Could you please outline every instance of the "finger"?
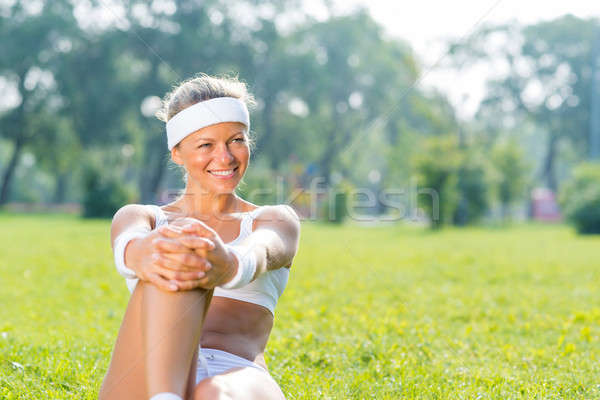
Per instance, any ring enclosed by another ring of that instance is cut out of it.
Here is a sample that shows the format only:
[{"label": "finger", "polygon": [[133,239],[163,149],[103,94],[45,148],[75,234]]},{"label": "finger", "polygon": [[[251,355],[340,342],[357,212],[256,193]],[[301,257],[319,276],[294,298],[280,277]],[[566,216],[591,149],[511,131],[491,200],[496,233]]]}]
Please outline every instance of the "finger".
[{"label": "finger", "polygon": [[166,291],[172,292],[178,290],[178,286],[174,282],[170,282],[158,274],[156,273],[152,273],[148,274],[148,280],[160,289]]},{"label": "finger", "polygon": [[203,250],[210,251],[214,249],[215,245],[213,241],[209,239],[203,237],[193,236],[182,236],[179,240],[180,242],[189,248],[199,250]]},{"label": "finger", "polygon": [[153,247],[156,251],[164,253],[164,252],[177,253],[188,253],[193,251],[178,240],[174,239],[159,238],[155,238],[152,242]]},{"label": "finger", "polygon": [[184,291],[186,290],[190,290],[200,288],[202,287],[201,280],[191,280],[187,281],[177,281],[176,283],[179,289]]},{"label": "finger", "polygon": [[181,271],[208,271],[212,266],[206,259],[195,254],[189,253],[185,254],[179,253],[162,253],[155,257],[154,258],[159,265],[172,270]]},{"label": "finger", "polygon": [[201,271],[186,272],[170,270],[171,269],[162,269],[160,273],[163,277],[171,281],[180,281],[185,282],[198,280],[205,277],[205,272]]},{"label": "finger", "polygon": [[183,232],[191,234],[195,234],[200,236],[209,237],[209,238],[215,236],[215,231],[210,228],[206,225],[200,222],[193,223],[188,223],[182,227]]},{"label": "finger", "polygon": [[171,225],[166,225],[166,226],[159,227],[158,232],[162,235],[169,238],[179,238],[183,234],[181,229],[178,227]]},{"label": "finger", "polygon": [[208,258],[208,251],[203,249],[194,249],[194,253],[200,257],[206,259]]}]

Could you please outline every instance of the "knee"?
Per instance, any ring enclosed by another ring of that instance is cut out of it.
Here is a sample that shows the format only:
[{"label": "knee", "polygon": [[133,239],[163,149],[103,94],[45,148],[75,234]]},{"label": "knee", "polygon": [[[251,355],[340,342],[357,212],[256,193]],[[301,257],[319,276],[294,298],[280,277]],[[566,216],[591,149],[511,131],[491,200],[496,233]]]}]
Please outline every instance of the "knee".
[{"label": "knee", "polygon": [[193,400],[204,400],[208,399],[223,400],[232,400],[233,398],[232,394],[225,383],[218,376],[214,376],[209,378],[204,379],[197,384],[194,390]]}]

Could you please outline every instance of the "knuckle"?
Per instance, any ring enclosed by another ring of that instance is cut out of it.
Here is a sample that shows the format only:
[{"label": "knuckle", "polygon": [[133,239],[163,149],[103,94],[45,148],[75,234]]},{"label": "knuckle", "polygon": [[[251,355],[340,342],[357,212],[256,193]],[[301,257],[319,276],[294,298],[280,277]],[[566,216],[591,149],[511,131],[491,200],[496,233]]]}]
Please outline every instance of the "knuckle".
[{"label": "knuckle", "polygon": [[196,261],[196,257],[190,254],[186,254],[184,260],[184,264],[189,265],[195,265]]}]

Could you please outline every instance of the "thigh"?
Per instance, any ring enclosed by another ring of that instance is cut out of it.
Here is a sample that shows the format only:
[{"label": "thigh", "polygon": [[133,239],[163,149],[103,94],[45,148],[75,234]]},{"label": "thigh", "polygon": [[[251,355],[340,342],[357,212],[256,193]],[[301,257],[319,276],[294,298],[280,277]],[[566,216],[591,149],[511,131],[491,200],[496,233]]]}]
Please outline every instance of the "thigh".
[{"label": "thigh", "polygon": [[194,394],[194,399],[207,399],[212,398],[217,399],[224,398],[229,399],[252,400],[280,400],[285,398],[279,386],[271,376],[267,373],[252,367],[237,367],[228,370],[220,374],[204,379],[197,384]]},{"label": "thigh", "polygon": [[145,359],[141,326],[142,286],[139,282],[131,296],[119,330],[108,370],[101,387],[99,394],[99,400],[108,399],[114,400],[127,399],[136,400],[147,399],[145,376]]}]

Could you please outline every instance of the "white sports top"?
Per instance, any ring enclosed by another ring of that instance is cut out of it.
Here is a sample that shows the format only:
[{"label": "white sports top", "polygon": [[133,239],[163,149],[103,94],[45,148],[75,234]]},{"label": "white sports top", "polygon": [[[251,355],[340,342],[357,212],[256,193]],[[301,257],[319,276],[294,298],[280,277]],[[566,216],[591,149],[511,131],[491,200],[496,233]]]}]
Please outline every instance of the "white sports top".
[{"label": "white sports top", "polygon": [[[279,298],[282,294],[287,283],[290,269],[285,267],[282,267],[277,269],[268,271],[260,275],[254,280],[247,285],[236,289],[224,289],[217,286],[214,290],[213,296],[230,298],[251,303],[260,305],[266,308],[273,314],[276,305]],[[240,232],[239,236],[227,244],[234,245],[240,243],[252,232],[254,219],[258,214],[260,207],[252,211],[244,213],[240,225]],[[167,224],[167,217],[159,206],[152,205],[148,205],[152,210],[155,216],[155,229]],[[133,279],[126,279],[127,286],[132,293],[139,279],[135,278]]]}]

